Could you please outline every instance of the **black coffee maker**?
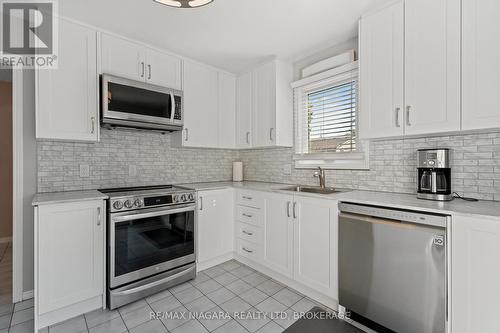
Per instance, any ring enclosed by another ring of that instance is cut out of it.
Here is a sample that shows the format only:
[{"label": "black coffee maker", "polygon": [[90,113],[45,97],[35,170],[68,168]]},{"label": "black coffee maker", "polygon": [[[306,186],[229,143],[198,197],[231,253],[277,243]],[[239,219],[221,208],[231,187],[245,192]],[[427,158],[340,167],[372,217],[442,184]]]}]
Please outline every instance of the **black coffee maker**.
[{"label": "black coffee maker", "polygon": [[423,199],[441,201],[448,201],[453,200],[451,181],[450,150],[445,148],[446,149],[422,149],[417,151],[417,197]]}]

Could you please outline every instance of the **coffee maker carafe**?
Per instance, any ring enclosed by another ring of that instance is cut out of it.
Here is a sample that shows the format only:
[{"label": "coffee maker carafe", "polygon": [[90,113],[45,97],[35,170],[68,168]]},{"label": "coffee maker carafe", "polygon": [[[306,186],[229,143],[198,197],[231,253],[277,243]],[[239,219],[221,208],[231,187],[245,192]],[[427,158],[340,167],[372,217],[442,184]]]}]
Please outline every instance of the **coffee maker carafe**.
[{"label": "coffee maker carafe", "polygon": [[453,196],[451,186],[451,180],[450,153],[449,149],[422,149],[417,151],[417,198],[424,199],[442,201],[448,201],[453,199]]}]

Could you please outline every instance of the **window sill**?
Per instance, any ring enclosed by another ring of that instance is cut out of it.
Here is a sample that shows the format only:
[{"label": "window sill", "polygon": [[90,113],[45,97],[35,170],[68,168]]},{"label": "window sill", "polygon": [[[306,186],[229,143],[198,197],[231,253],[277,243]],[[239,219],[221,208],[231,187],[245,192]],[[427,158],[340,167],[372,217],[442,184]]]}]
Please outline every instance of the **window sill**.
[{"label": "window sill", "polygon": [[313,169],[319,167],[326,169],[351,170],[369,170],[369,156],[368,152],[363,152],[361,153],[337,153],[303,154],[295,154],[293,157],[296,169]]}]

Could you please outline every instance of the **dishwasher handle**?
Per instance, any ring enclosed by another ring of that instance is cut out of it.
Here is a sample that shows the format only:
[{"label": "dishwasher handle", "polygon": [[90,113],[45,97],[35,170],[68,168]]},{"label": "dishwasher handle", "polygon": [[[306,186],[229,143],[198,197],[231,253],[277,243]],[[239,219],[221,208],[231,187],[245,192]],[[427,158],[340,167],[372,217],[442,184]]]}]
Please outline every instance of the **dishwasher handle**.
[{"label": "dishwasher handle", "polygon": [[401,221],[374,217],[362,215],[348,213],[340,212],[339,215],[339,219],[348,219],[357,221],[362,222],[376,224],[382,224],[399,228],[403,228],[412,229],[416,227],[416,225],[412,223],[409,223]]}]

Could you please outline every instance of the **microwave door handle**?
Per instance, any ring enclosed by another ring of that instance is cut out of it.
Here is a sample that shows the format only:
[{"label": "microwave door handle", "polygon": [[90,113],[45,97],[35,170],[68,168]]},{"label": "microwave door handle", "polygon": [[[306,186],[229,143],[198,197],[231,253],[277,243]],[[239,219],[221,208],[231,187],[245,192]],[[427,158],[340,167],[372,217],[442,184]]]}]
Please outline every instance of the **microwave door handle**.
[{"label": "microwave door handle", "polygon": [[146,213],[142,213],[132,214],[120,216],[112,217],[113,222],[121,222],[139,219],[146,218],[155,217],[157,216],[168,215],[185,212],[194,211],[194,206],[189,206],[191,207],[186,207],[175,209],[169,209],[158,211]]},{"label": "microwave door handle", "polygon": [[175,99],[173,92],[171,90],[170,94],[171,104],[171,115],[170,119],[173,123],[174,119],[176,106]]}]

